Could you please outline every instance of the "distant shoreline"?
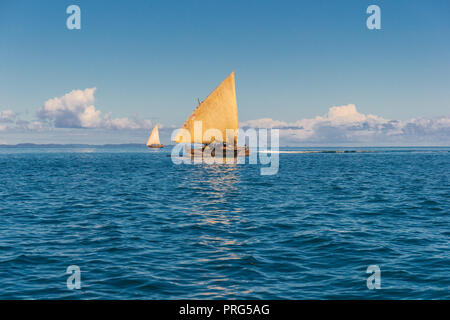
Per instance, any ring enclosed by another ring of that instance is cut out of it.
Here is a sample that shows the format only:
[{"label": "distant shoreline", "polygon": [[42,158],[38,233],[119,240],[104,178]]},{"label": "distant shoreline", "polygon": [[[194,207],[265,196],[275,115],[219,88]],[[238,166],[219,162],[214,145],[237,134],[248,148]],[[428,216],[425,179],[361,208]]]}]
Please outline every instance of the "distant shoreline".
[{"label": "distant shoreline", "polygon": [[93,147],[97,148],[102,147],[110,147],[114,148],[114,147],[118,148],[129,147],[146,147],[146,145],[144,144],[133,143],[119,144],[105,144],[101,145],[87,144],[44,144],[24,143],[21,143],[13,145],[4,144],[0,144],[0,148],[22,148],[26,147],[33,148],[69,148],[84,147],[82,148],[89,147]]},{"label": "distant shoreline", "polygon": [[[136,143],[110,144],[55,144],[51,143],[47,144],[23,143],[17,144],[0,144],[0,148],[84,148],[88,147],[95,148],[113,148],[136,147],[141,147],[146,148],[146,144]],[[319,148],[351,149],[364,148],[403,148],[401,149],[410,148],[450,148],[450,146],[432,146],[434,145],[426,146],[361,146],[313,146],[315,145],[307,146],[297,146],[287,145],[285,146],[280,146],[280,148],[306,148],[310,149]],[[166,145],[166,147],[171,147],[174,145]]]}]

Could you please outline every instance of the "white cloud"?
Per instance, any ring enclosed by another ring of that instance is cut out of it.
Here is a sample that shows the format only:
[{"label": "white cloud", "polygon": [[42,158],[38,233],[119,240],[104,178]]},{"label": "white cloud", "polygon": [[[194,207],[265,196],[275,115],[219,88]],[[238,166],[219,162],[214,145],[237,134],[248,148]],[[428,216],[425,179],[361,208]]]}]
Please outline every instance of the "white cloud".
[{"label": "white cloud", "polygon": [[280,139],[286,143],[303,144],[301,143],[328,144],[351,143],[377,145],[382,144],[386,145],[405,144],[425,144],[450,145],[450,116],[431,119],[412,119],[407,121],[387,120],[375,115],[359,113],[355,105],[332,106],[326,115],[308,119],[303,119],[290,123],[266,118],[241,122],[240,127],[265,128],[280,128]]},{"label": "white cloud", "polygon": [[241,128],[242,127],[261,128],[284,128],[288,126],[289,126],[289,124],[285,122],[271,119],[272,118],[261,118],[263,119],[251,120],[240,123]]},{"label": "white cloud", "polygon": [[14,121],[16,117],[16,113],[11,110],[5,110],[1,111],[0,109],[0,122],[6,123],[7,122],[12,122]]},{"label": "white cloud", "polygon": [[101,111],[94,106],[96,87],[81,90],[73,90],[61,97],[57,97],[47,100],[41,108],[37,111],[37,115],[41,120],[46,121],[57,128],[96,128],[119,129],[147,129],[151,127],[151,120],[141,120],[134,118],[131,119],[127,117],[123,118],[112,118],[110,114],[102,115]]},{"label": "white cloud", "polygon": [[[416,118],[404,121],[398,120],[389,120],[375,115],[360,113],[354,104],[331,107],[325,115],[288,122],[266,118],[251,120],[240,123],[240,128],[280,128],[280,144],[285,145],[343,145],[348,144],[374,146],[372,145],[450,145],[450,115],[432,119]],[[102,114],[95,106],[95,97],[96,87],[82,90],[74,90],[62,96],[47,100],[37,112],[38,120],[24,120],[12,110],[0,110],[0,131],[4,132],[13,131],[48,131],[54,128],[92,128],[104,130],[128,130],[135,131],[143,128],[143,136],[147,136],[147,132],[152,126],[151,120],[142,120],[135,117],[113,118],[110,113]],[[165,127],[161,125],[162,132],[178,128],[178,126]]]}]

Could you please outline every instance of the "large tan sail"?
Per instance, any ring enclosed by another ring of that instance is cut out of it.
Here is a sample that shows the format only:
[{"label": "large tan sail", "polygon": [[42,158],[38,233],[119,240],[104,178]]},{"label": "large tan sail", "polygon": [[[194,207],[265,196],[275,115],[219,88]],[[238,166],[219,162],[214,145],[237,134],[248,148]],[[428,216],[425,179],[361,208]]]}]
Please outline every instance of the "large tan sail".
[{"label": "large tan sail", "polygon": [[158,129],[158,125],[155,125],[155,126],[152,131],[147,142],[147,146],[154,145],[160,145],[159,133]]},{"label": "large tan sail", "polygon": [[[188,131],[190,136],[183,134],[182,129],[173,140],[178,143],[197,143],[208,144],[214,141],[219,141],[218,138],[203,139],[204,133],[210,129],[218,129],[222,134],[222,142],[236,142],[237,138],[238,122],[237,104],[236,99],[234,70],[204,101],[200,103],[184,124],[182,128]],[[194,135],[195,122],[201,121],[201,134]]]}]

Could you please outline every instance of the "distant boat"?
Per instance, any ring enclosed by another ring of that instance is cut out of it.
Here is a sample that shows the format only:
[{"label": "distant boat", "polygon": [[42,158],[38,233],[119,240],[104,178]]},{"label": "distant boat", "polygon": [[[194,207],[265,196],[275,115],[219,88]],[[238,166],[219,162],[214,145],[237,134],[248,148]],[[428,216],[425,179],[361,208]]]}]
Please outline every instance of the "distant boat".
[{"label": "distant boat", "polygon": [[164,147],[160,142],[159,136],[158,125],[155,125],[150,135],[146,145],[150,148],[162,148]]},{"label": "distant boat", "polygon": [[[185,129],[185,131],[181,130],[175,137],[173,141],[177,143],[200,144],[203,146],[199,149],[191,148],[186,147],[192,156],[197,155],[201,156],[208,151],[208,155],[215,156],[217,148],[223,148],[223,158],[230,154],[235,157],[240,156],[249,156],[249,149],[245,147],[237,147],[238,123],[238,115],[235,88],[235,75],[234,70],[219,86],[210,93],[205,100],[199,102],[198,106],[186,121],[181,129]],[[215,129],[221,132],[222,140],[217,139],[217,137],[213,137],[204,139],[204,133],[210,129]],[[201,136],[196,136],[194,133],[195,122],[201,121]],[[187,131],[190,135],[183,134]]]}]

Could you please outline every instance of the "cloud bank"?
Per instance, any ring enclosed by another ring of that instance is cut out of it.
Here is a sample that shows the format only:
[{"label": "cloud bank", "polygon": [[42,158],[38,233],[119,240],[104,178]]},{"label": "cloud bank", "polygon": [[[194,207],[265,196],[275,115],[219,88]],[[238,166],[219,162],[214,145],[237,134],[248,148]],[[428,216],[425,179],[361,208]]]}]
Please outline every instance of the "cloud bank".
[{"label": "cloud bank", "polygon": [[[404,145],[414,146],[425,145],[450,146],[450,115],[431,119],[417,118],[404,121],[385,119],[377,115],[360,113],[354,104],[331,107],[325,115],[288,122],[266,118],[241,122],[240,127],[244,129],[249,128],[275,128],[280,129],[280,145],[364,145],[368,146],[385,145],[399,146]],[[146,135],[153,123],[149,120],[142,120],[135,117],[113,118],[110,113],[104,114],[95,107],[95,97],[96,87],[80,90],[74,90],[62,96],[49,99],[36,112],[37,119],[31,120],[22,120],[20,115],[9,109],[0,110],[0,132],[15,132],[60,130],[61,132],[70,129],[73,135],[76,130],[86,129],[135,131],[140,129]],[[178,127],[166,126],[164,130],[170,135],[170,130]]]},{"label": "cloud bank", "polygon": [[395,145],[450,145],[450,116],[428,119],[413,119],[405,121],[395,120],[388,120],[378,116],[370,114],[366,115],[359,112],[354,104],[331,107],[326,115],[308,119],[303,119],[290,123],[268,118],[246,121],[239,124],[241,128],[275,128],[280,129],[280,141],[289,144],[336,144]]},{"label": "cloud bank", "polygon": [[151,128],[152,124],[150,120],[142,120],[135,118],[112,118],[110,114],[102,115],[101,111],[97,110],[94,104],[96,87],[80,90],[73,90],[61,97],[57,97],[47,100],[41,108],[37,112],[38,119],[50,124],[56,128],[85,128],[122,129],[146,129]]}]

